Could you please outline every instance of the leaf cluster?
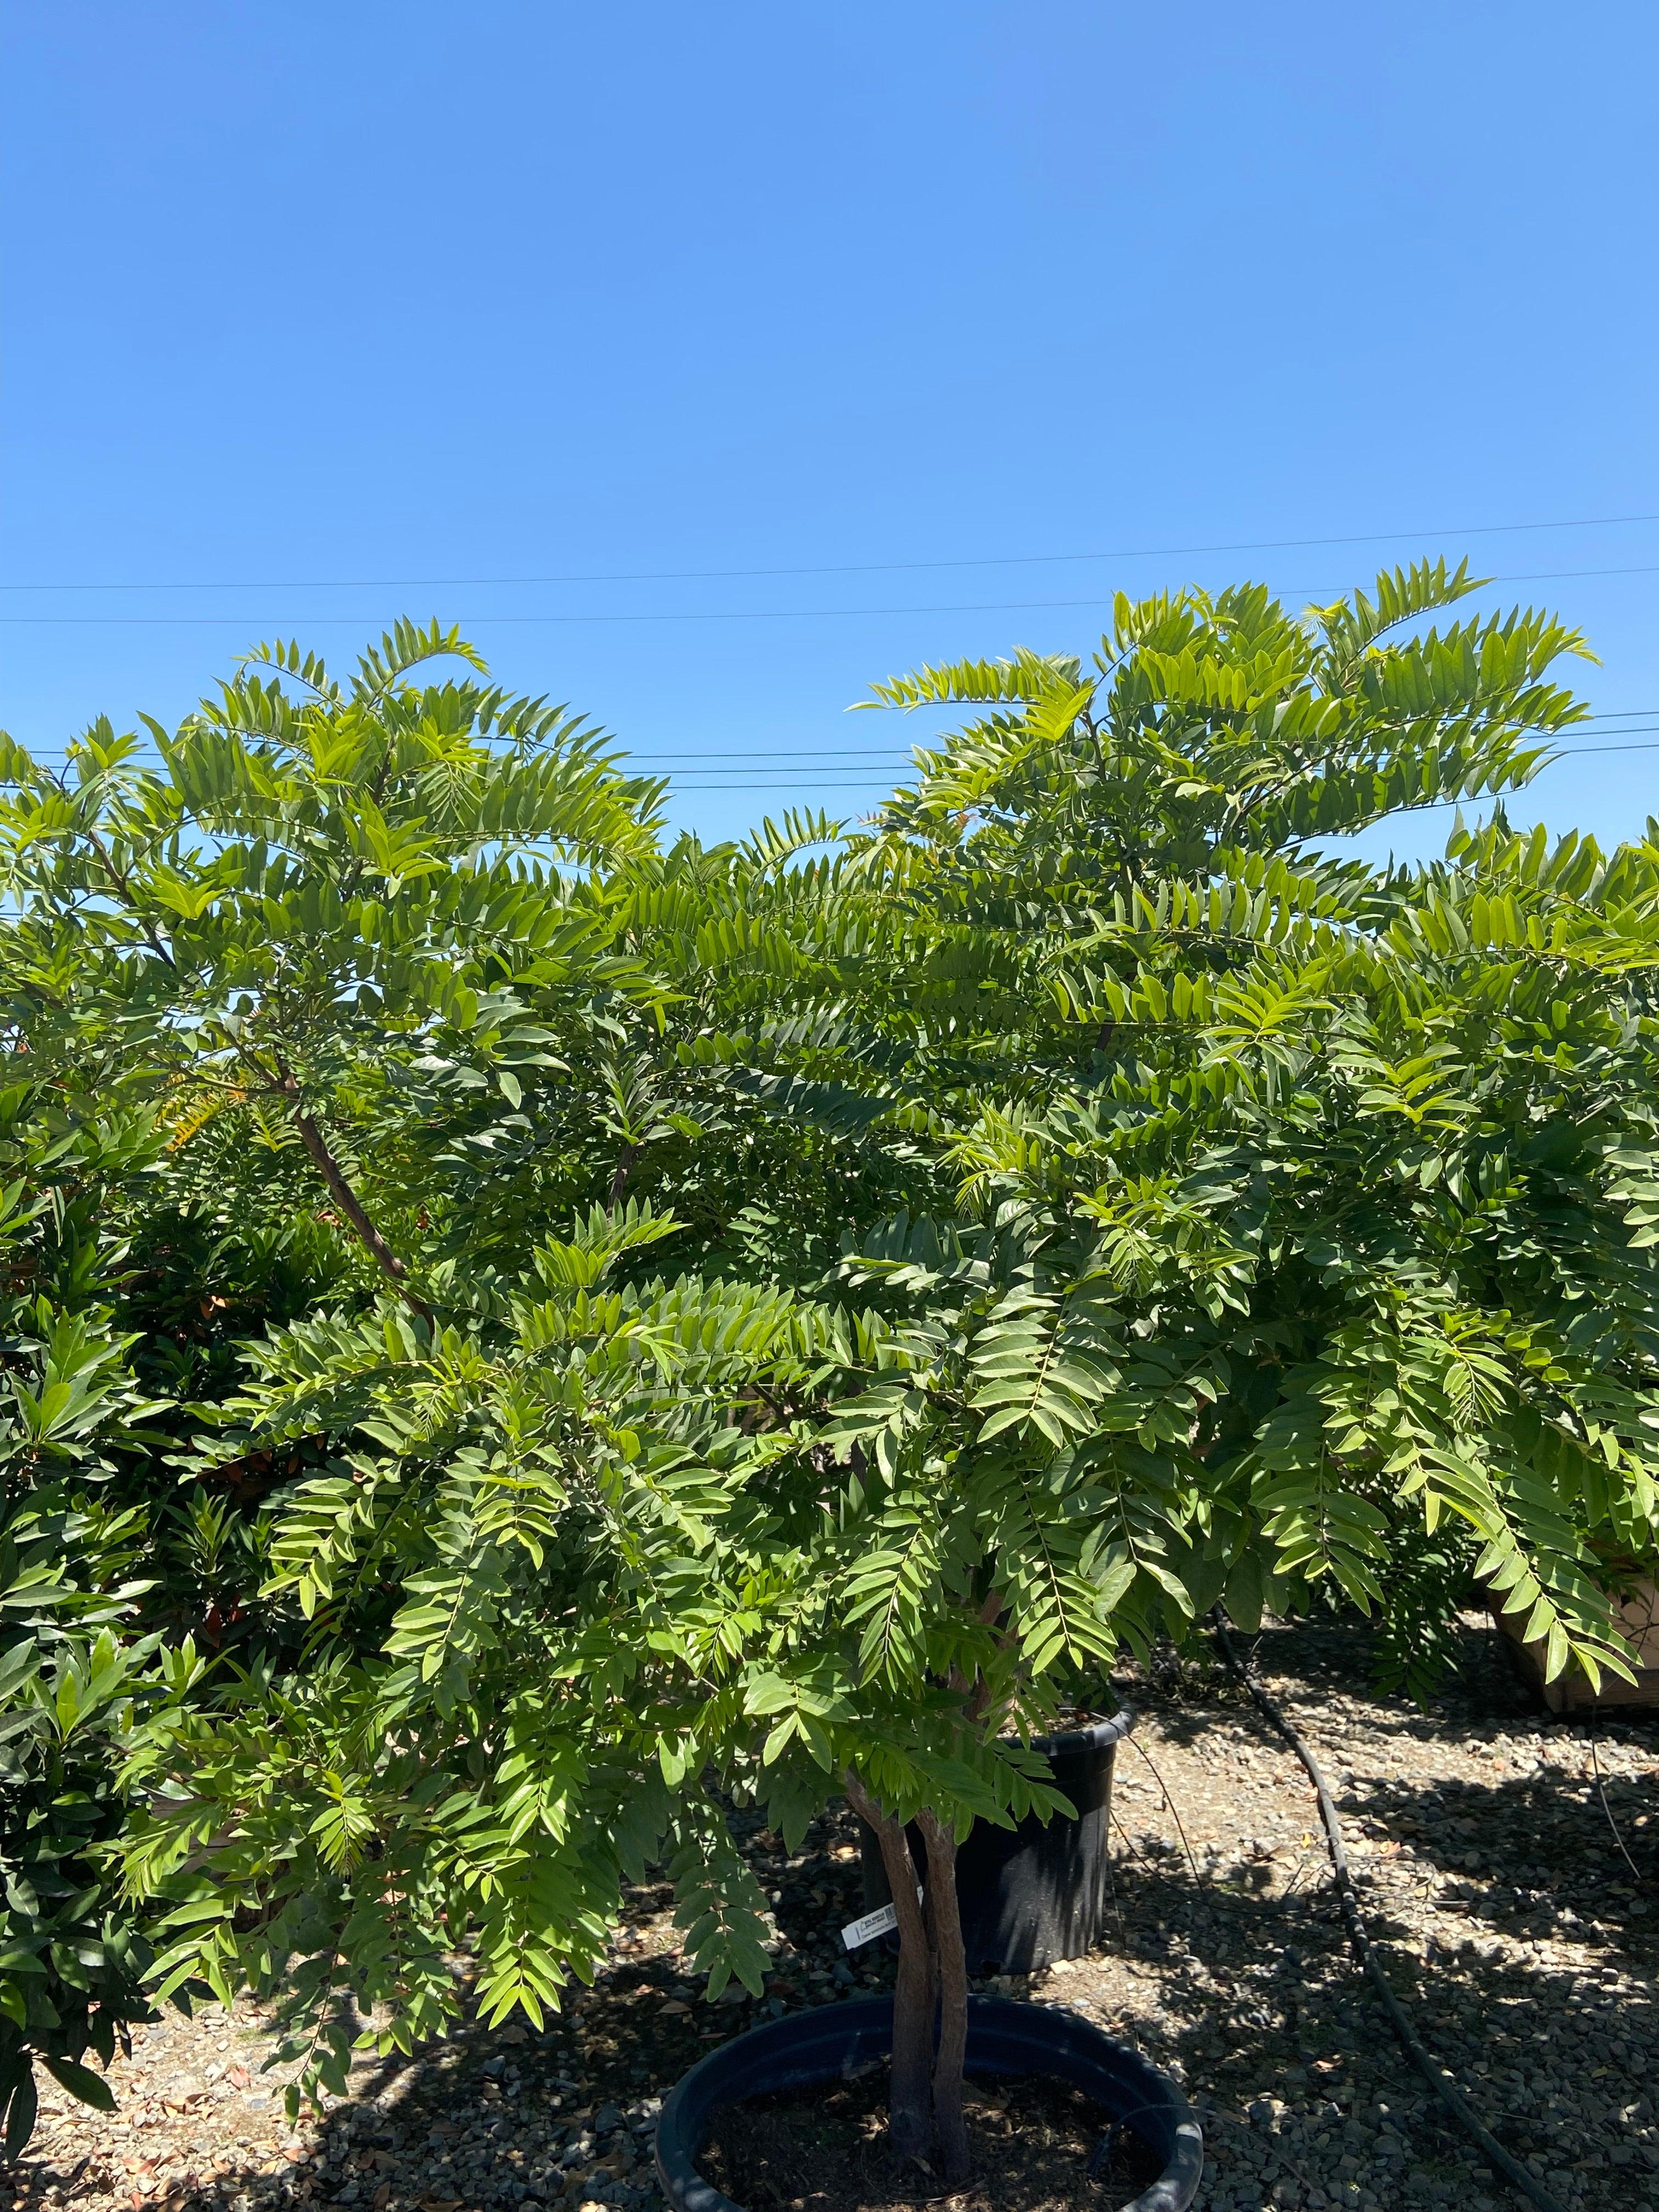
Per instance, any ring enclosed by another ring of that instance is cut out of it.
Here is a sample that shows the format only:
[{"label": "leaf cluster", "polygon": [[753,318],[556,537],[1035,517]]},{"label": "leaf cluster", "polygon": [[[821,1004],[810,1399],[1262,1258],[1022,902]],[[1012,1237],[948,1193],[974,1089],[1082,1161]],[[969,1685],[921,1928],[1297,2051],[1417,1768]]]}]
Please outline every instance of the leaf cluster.
[{"label": "leaf cluster", "polygon": [[1519,789],[1583,710],[1553,672],[1583,641],[1544,613],[1436,621],[1475,587],[1466,569],[1421,564],[1297,617],[1256,586],[1120,603],[1093,663],[1030,655],[922,670],[877,688],[875,708],[970,707],[966,727],[919,750],[912,782],[857,830],[803,817],[717,847],[660,835],[660,793],[565,710],[503,696],[454,633],[401,625],[342,684],[293,646],[268,647],[146,757],[99,725],[57,778],[12,747],[0,825],[14,1069],[99,1158],[98,1237],[70,1200],[48,1240],[42,1170],[9,1200],[33,1254],[10,1382],[35,1488],[71,1470],[76,1548],[95,1563],[94,1486],[137,1511],[150,1574],[73,1665],[143,1673],[118,1713],[120,1863],[156,1994],[254,1988],[283,2008],[307,2081],[341,2084],[356,2017],[404,2050],[452,2015],[461,1949],[488,2011],[541,2016],[596,1966],[629,1883],[665,1869],[691,1962],[758,1989],[776,1937],[725,1817],[752,1801],[789,1839],[852,1778],[889,1812],[955,1829],[1065,1809],[1031,1737],[1104,1687],[1115,1660],[1225,1607],[1237,1620],[1336,1601],[1376,1618],[1390,1680],[1424,1695],[1458,1607],[1482,1583],[1561,1668],[1623,1668],[1612,1596],[1659,1548],[1659,1138],[1654,1057],[1659,831],[1617,850],[1461,825],[1432,867],[1371,866],[1327,844],[1400,808]]}]

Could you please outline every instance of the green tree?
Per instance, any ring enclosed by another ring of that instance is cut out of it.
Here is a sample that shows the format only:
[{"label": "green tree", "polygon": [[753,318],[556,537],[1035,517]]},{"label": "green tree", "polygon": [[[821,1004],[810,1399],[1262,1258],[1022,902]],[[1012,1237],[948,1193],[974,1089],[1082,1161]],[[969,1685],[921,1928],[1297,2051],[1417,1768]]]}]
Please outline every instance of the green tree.
[{"label": "green tree", "polygon": [[1030,656],[927,671],[878,689],[874,704],[983,708],[958,736],[921,750],[913,786],[824,859],[831,824],[797,822],[716,849],[655,836],[656,793],[558,720],[468,683],[416,686],[399,664],[459,641],[407,631],[342,690],[288,648],[159,744],[160,773],[95,732],[70,788],[14,758],[13,925],[40,1053],[96,1031],[154,1073],[184,1161],[223,1127],[258,1130],[246,1174],[329,1213],[358,1271],[279,1316],[185,1474],[267,1465],[260,1648],[148,1713],[131,1753],[149,1810],[126,1836],[130,1885],[173,1909],[158,1986],[280,1989],[324,2078],[338,2080],[356,2002],[383,2003],[404,2048],[457,2002],[442,1954],[474,1934],[487,2005],[540,2010],[598,1957],[629,1873],[665,1857],[693,1960],[760,1986],[767,1915],[728,1834],[719,1792],[762,1799],[787,1838],[843,1790],[880,1835],[902,1929],[893,2085],[896,2142],[960,2174],[966,1984],[951,1868],[970,1825],[1060,1805],[1030,1738],[1112,1662],[1222,1603],[1243,1621],[1337,1590],[1361,1607],[1443,1619],[1465,1557],[1564,1664],[1617,1668],[1606,1563],[1655,1551],[1652,986],[1659,850],[1459,830],[1435,867],[1376,867],[1321,847],[1394,811],[1518,788],[1583,710],[1551,673],[1577,635],[1534,612],[1423,629],[1474,585],[1437,566],[1296,620],[1255,587],[1120,605],[1096,666]]},{"label": "green tree", "polygon": [[[33,1006],[32,1048],[48,1049],[54,1010],[63,1029],[113,1031],[167,1090],[168,1120],[185,1134],[226,1111],[270,1150],[295,1149],[325,1188],[338,1221],[411,1313],[424,1322],[452,1253],[426,1208],[431,1178],[422,1134],[489,1149],[531,1089],[556,1071],[529,1003],[579,994],[592,1017],[630,1000],[627,963],[605,960],[605,921],[583,894],[590,866],[652,848],[659,786],[623,776],[598,739],[567,713],[475,681],[412,682],[426,662],[477,654],[453,633],[401,624],[343,686],[297,647],[267,647],[175,732],[149,726],[162,770],[145,760],[139,739],[99,723],[74,748],[70,775],[55,776],[8,743],[8,888],[21,910],[9,949]],[[386,1219],[368,1212],[349,1145],[371,1143]]]},{"label": "green tree", "polygon": [[[150,1110],[155,1173],[133,1205],[126,1309],[149,1326],[134,1353],[171,1384],[172,1455],[153,1461],[144,1532],[195,1593],[215,1671],[173,1666],[129,1730],[130,1777],[149,1808],[127,1835],[130,1874],[177,1909],[158,1989],[286,1988],[299,2043],[337,2081],[347,2037],[338,1994],[389,2004],[404,2047],[444,2020],[454,2001],[444,1954],[476,1926],[489,2005],[542,2007],[599,1955],[627,1871],[671,1850],[696,1952],[720,1977],[758,1955],[759,1912],[698,1763],[676,1754],[679,1706],[701,1679],[661,1643],[669,1614],[721,1650],[750,1615],[710,1565],[720,1523],[751,1517],[753,1473],[777,1451],[764,1419],[856,1345],[857,1322],[752,1280],[730,1264],[787,1237],[832,1250],[866,1162],[842,1127],[858,1097],[783,1066],[844,951],[805,927],[820,875],[789,865],[825,825],[794,822],[736,848],[659,847],[655,787],[629,777],[582,725],[467,676],[424,681],[426,662],[477,659],[454,633],[402,626],[343,684],[295,647],[267,647],[175,732],[151,726],[155,755],[98,724],[56,775],[9,746],[3,827],[16,1060],[88,1095],[92,1065]],[[226,1377],[227,1334],[264,1320],[250,1371]],[[668,1238],[717,1264],[667,1277],[648,1272]],[[150,1594],[173,1644],[182,1623]],[[881,1206],[902,1187],[879,1170]]]},{"label": "green tree", "polygon": [[768,1478],[774,1518],[746,1572],[777,1595],[737,1677],[757,1729],[727,1769],[770,1795],[786,1830],[842,1788],[880,1836],[902,1934],[892,2091],[896,2142],[960,2178],[966,1978],[953,1898],[953,1851],[973,1823],[1054,1802],[1025,1744],[1128,1641],[1181,1633],[1216,1602],[1246,1621],[1338,1591],[1368,1613],[1402,1600],[1441,1621],[1468,1585],[1425,1571],[1424,1544],[1449,1545],[1547,1647],[1550,1666],[1626,1671],[1607,1601],[1609,1554],[1652,1559],[1656,1523],[1653,972],[1659,851],[1512,836],[1500,817],[1425,870],[1322,856],[1316,842],[1406,806],[1501,793],[1523,781],[1581,710],[1548,672],[1577,636],[1533,613],[1389,635],[1474,587],[1462,572],[1417,568],[1299,623],[1257,589],[1121,604],[1096,670],[1032,658],[926,671],[878,690],[887,706],[969,701],[990,711],[921,758],[916,780],[852,846],[847,873],[889,903],[890,964],[866,987],[871,1022],[908,1036],[902,1065],[866,1066],[892,1102],[887,1125],[933,1164],[937,1205],[849,1235],[836,1278],[871,1301],[890,1328],[877,1374]]}]

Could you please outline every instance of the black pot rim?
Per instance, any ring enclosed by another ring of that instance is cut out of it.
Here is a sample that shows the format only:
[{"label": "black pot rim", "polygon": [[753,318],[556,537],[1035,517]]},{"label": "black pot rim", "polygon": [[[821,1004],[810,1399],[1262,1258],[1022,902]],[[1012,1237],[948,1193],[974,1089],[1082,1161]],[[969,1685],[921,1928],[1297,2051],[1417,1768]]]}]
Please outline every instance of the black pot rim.
[{"label": "black pot rim", "polygon": [[[1165,2162],[1161,2175],[1120,2212],[1186,2212],[1196,2192],[1203,2170],[1202,2134],[1179,2087],[1140,2056],[1070,2009],[975,1996],[969,1998],[967,2072],[976,2076],[1042,2074],[1082,2088],[1119,2119],[1130,2123]],[[858,2062],[885,2055],[891,2046],[891,1998],[877,1996],[819,2007],[763,2023],[711,2052],[683,2075],[664,2106],[656,2130],[656,2168],[664,2197],[677,2212],[744,2212],[700,2173],[696,2162],[713,2115],[720,2109],[775,2090],[834,2079]]]},{"label": "black pot rim", "polygon": [[[1085,1750],[1099,1751],[1116,1744],[1131,1732],[1136,1715],[1127,1706],[1112,1717],[1084,1728],[1031,1738],[1031,1746],[1048,1756]],[[1006,1741],[1018,1741],[1016,1736]]]}]

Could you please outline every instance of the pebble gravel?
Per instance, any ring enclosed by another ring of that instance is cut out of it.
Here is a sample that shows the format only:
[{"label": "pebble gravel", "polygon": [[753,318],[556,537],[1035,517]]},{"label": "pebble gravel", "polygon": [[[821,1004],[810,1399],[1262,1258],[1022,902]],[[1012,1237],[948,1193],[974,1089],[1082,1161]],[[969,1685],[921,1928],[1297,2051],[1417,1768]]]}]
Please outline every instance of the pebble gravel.
[{"label": "pebble gravel", "polygon": [[[1370,1692],[1362,1626],[1268,1628],[1254,1645],[1257,1674],[1316,1749],[1336,1794],[1364,1905],[1397,1992],[1484,2120],[1571,2212],[1659,2212],[1659,2016],[1653,1988],[1659,1901],[1659,1717],[1626,1711],[1561,1720],[1534,1710],[1490,1631],[1470,1620],[1463,1669],[1427,1712]],[[854,1827],[845,1814],[818,1823],[794,1857],[750,1815],[733,1821],[774,1905],[774,1971],[759,2001],[732,1990],[712,2008],[680,1958],[666,1887],[638,1890],[605,1972],[544,2033],[467,2025],[411,2062],[360,2062],[349,2095],[289,2128],[258,2015],[208,2008],[145,2027],[109,2072],[118,2108],[104,2116],[51,2093],[24,2160],[0,2175],[0,2212],[299,2212],[657,2211],[651,2136],[662,2097],[696,2057],[757,2019],[884,1987],[892,1964],[879,1942],[848,1957],[837,1931],[862,1909]],[[1397,2046],[1347,1954],[1306,1778],[1225,1676],[1202,1662],[1170,1662],[1123,1679],[1138,1723],[1116,1765],[1111,1925],[1091,1957],[987,1986],[1082,2011],[1182,2081],[1206,2136],[1202,2212],[1376,2212],[1447,2204],[1474,2212],[1522,2202],[1452,2127]]]}]

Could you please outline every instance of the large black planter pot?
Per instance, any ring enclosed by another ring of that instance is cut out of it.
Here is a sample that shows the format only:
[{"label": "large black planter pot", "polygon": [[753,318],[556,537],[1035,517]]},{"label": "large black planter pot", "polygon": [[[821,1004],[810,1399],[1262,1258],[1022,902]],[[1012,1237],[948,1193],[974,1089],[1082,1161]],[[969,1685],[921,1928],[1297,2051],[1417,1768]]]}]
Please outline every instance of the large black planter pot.
[{"label": "large black planter pot", "polygon": [[[1109,1863],[1110,1798],[1115,1746],[1133,1723],[1127,1711],[1088,1728],[1032,1741],[1048,1758],[1055,1784],[1078,1809],[1077,1820],[1028,1818],[1011,1830],[978,1821],[957,1854],[957,1884],[969,1973],[1030,1972],[1057,1960],[1083,1956],[1103,1935],[1109,1909]],[[866,1911],[891,1900],[878,1839],[861,1822],[863,1878]],[[908,1838],[920,1869],[927,1856],[920,1831],[912,1826]]]},{"label": "large black planter pot", "polygon": [[[980,2078],[1038,2075],[1066,2082],[1093,2099],[1109,2118],[1133,2129],[1164,2161],[1161,2175],[1120,2212],[1186,2212],[1197,2190],[1203,2166],[1202,2135],[1180,2090],[1140,2057],[1073,2013],[1002,1999],[972,1997],[969,2005],[965,2072]],[[888,1997],[873,1997],[815,2008],[756,2027],[704,2058],[683,2078],[665,2104],[657,2130],[657,2172],[665,2197],[679,2212],[744,2212],[700,2174],[696,2163],[714,2113],[721,2107],[763,2094],[835,2079],[891,2051],[893,2006]]]}]

